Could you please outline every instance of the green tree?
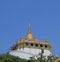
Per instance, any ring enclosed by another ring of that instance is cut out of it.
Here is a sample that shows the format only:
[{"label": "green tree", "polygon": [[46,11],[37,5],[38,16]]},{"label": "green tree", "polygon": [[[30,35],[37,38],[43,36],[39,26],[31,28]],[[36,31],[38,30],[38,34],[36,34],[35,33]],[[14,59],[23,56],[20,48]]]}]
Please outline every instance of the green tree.
[{"label": "green tree", "polygon": [[22,59],[18,57],[13,56],[8,54],[0,54],[0,62],[27,62],[27,60],[26,59]]},{"label": "green tree", "polygon": [[53,62],[53,61],[55,58],[55,56],[53,55],[48,56],[47,59],[44,55],[43,57],[44,50],[42,49],[41,48],[41,53],[39,53],[39,55],[35,57],[31,57],[29,61],[32,62]]}]

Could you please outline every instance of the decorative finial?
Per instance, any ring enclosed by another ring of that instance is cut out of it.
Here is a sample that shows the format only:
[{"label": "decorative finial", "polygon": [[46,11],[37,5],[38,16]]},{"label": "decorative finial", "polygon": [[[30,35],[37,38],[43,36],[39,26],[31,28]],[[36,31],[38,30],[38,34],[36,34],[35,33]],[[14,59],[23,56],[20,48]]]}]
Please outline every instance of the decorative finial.
[{"label": "decorative finial", "polygon": [[48,43],[48,38],[46,38],[45,42]]},{"label": "decorative finial", "polygon": [[28,33],[31,33],[30,27],[30,23],[29,22],[28,29]]},{"label": "decorative finial", "polygon": [[21,35],[20,41],[24,41],[24,37],[22,36]]}]

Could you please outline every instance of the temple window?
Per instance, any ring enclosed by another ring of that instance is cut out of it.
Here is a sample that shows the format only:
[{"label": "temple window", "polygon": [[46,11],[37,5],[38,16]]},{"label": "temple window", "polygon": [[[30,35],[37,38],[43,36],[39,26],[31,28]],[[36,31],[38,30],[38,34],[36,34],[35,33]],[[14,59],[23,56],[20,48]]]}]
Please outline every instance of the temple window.
[{"label": "temple window", "polygon": [[36,47],[38,47],[38,44],[35,44]]},{"label": "temple window", "polygon": [[33,43],[31,43],[31,46],[33,46]]},{"label": "temple window", "polygon": [[26,46],[28,46],[28,43],[26,43]]},{"label": "temple window", "polygon": [[42,43],[41,45],[40,43],[40,47],[43,47]]},{"label": "temple window", "polygon": [[47,48],[47,45],[45,45],[45,48]]}]

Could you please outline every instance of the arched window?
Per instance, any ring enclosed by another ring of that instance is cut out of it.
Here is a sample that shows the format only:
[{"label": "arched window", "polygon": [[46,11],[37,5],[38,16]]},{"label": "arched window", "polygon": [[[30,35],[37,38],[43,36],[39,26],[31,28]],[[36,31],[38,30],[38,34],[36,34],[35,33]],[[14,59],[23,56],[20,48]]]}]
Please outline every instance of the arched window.
[{"label": "arched window", "polygon": [[35,44],[36,47],[38,47],[38,44]]},{"label": "arched window", "polygon": [[45,48],[47,48],[47,45],[45,45]]},{"label": "arched window", "polygon": [[29,44],[32,46],[33,46],[33,43]]},{"label": "arched window", "polygon": [[43,47],[42,43],[41,45],[40,43],[40,47]]},{"label": "arched window", "polygon": [[26,46],[28,46],[28,43],[26,43]]}]

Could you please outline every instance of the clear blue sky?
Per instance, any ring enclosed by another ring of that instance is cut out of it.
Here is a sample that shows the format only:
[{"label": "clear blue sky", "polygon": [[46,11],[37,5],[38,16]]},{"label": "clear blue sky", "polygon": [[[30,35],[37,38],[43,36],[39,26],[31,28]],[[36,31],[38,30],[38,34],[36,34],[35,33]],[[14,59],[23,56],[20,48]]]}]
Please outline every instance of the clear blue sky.
[{"label": "clear blue sky", "polygon": [[47,37],[49,40],[50,45],[51,43],[52,48],[52,52],[57,55],[60,56],[60,0],[0,0],[0,53],[4,53],[9,50],[9,49],[12,45],[18,38],[19,40],[21,35],[23,35],[25,37],[26,35],[29,21],[30,19],[31,30],[35,38],[40,39],[38,40],[44,41]]}]

